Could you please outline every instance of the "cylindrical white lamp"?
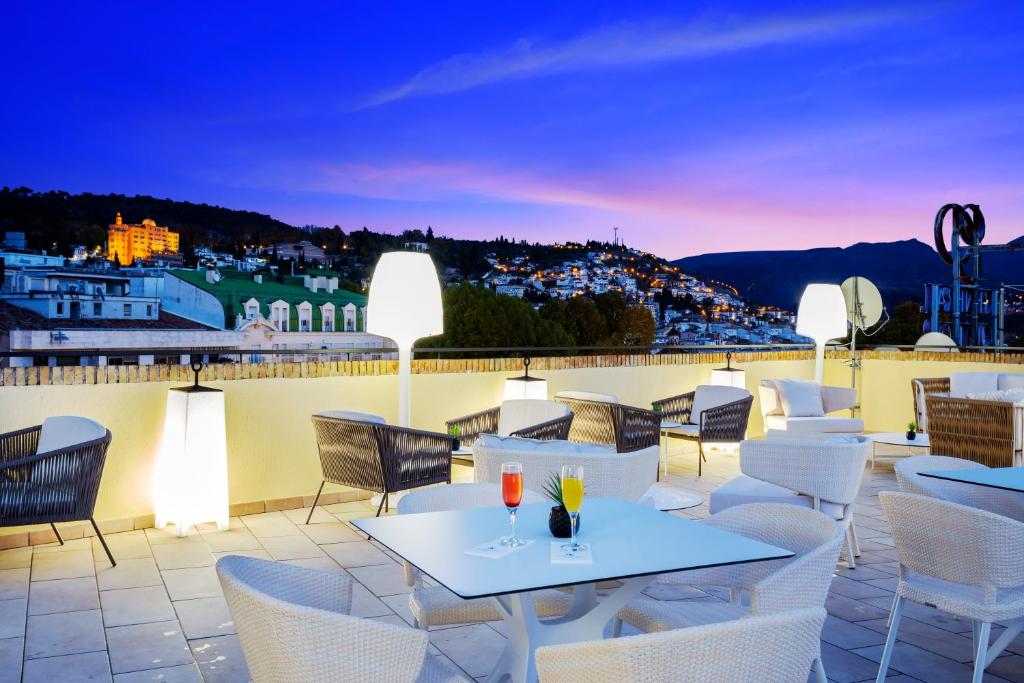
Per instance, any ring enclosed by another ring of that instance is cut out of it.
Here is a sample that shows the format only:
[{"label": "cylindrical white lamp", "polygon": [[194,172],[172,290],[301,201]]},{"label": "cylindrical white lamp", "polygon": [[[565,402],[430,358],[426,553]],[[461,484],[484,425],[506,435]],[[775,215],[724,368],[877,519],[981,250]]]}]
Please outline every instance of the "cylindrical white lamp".
[{"label": "cylindrical white lamp", "polygon": [[525,357],[524,362],[524,375],[515,377],[507,378],[505,382],[503,400],[536,399],[546,400],[548,396],[547,383],[545,379],[529,375],[530,357]]},{"label": "cylindrical white lamp", "polygon": [[745,371],[741,369],[731,367],[731,362],[732,352],[726,352],[727,366],[724,368],[713,369],[711,373],[710,383],[713,385],[726,386],[731,386],[741,388],[745,388],[746,384]]},{"label": "cylindrical white lamp", "polygon": [[815,377],[818,384],[823,382],[823,373],[824,348],[827,341],[847,335],[846,303],[840,286],[833,284],[808,284],[800,300],[797,316],[796,333],[814,340],[816,349],[815,362]]},{"label": "cylindrical white lamp", "polygon": [[195,384],[169,389],[162,443],[156,466],[155,495],[155,526],[162,529],[169,523],[175,524],[177,536],[185,536],[191,526],[205,522],[215,522],[220,530],[227,530],[229,525],[226,438],[224,392],[198,384],[198,374],[202,367],[202,363],[194,363]]},{"label": "cylindrical white lamp", "polygon": [[370,286],[367,308],[367,332],[391,338],[399,348],[399,426],[409,426],[410,416],[411,349],[417,339],[443,333],[443,314],[440,285],[435,267],[428,254],[413,252],[390,252],[382,255],[374,270]]}]

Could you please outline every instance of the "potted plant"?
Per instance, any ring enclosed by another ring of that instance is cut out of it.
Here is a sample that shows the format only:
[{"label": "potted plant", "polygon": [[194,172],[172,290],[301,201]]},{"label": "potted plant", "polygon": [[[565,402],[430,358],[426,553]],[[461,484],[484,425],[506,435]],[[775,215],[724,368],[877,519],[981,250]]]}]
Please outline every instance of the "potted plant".
[{"label": "potted plant", "polygon": [[460,444],[461,428],[457,425],[453,425],[448,429],[448,433],[452,438],[452,448],[453,452],[460,450]]},{"label": "potted plant", "polygon": [[908,424],[906,438],[911,441],[915,440],[917,433],[917,424],[913,421]]},{"label": "potted plant", "polygon": [[[562,498],[562,492],[561,479],[558,473],[552,472],[543,488],[544,495],[556,504],[549,511],[549,529],[552,535],[557,538],[569,538],[572,532],[570,515],[564,506]],[[580,517],[577,513],[577,534],[581,521]]]}]

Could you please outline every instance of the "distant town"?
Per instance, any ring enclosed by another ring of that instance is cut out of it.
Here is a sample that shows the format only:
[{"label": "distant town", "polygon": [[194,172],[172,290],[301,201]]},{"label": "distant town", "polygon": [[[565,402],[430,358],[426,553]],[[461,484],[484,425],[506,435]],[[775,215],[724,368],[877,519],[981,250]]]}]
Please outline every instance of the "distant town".
[{"label": "distant town", "polygon": [[[195,243],[183,250],[180,234],[150,219],[128,224],[118,212],[108,226],[104,246],[73,245],[69,257],[29,248],[23,232],[6,231],[0,253],[0,350],[9,352],[0,362],[13,367],[72,365],[169,364],[190,363],[198,348],[204,361],[219,359],[255,362],[288,360],[315,349],[322,360],[380,359],[394,355],[391,341],[366,333],[367,264],[345,257],[351,245],[345,239],[335,240],[336,253],[311,238],[241,245],[231,253]],[[535,309],[550,301],[617,294],[634,307],[647,309],[654,324],[653,345],[756,345],[803,342],[793,329],[794,313],[765,306],[750,307],[728,283],[701,281],[655,255],[624,246],[616,237],[611,243],[533,245],[520,249],[503,239],[501,249],[483,254],[481,273],[438,264],[445,285],[463,284],[491,289],[497,295],[528,301]],[[422,238],[399,243],[400,248],[430,253],[434,240],[430,230]]]}]

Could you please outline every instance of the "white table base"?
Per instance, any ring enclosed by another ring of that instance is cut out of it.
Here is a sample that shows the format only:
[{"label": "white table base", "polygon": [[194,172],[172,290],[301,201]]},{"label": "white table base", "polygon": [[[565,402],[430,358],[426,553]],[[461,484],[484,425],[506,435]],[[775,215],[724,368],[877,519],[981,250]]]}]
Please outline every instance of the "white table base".
[{"label": "white table base", "polygon": [[491,597],[505,621],[508,638],[505,649],[488,678],[489,682],[499,683],[503,681],[534,683],[538,680],[534,654],[536,649],[543,646],[603,639],[605,628],[618,612],[641,593],[654,577],[647,576],[625,579],[620,587],[597,602],[596,597],[597,585],[593,583],[574,586],[572,605],[564,617],[542,620],[537,617],[531,592]]}]

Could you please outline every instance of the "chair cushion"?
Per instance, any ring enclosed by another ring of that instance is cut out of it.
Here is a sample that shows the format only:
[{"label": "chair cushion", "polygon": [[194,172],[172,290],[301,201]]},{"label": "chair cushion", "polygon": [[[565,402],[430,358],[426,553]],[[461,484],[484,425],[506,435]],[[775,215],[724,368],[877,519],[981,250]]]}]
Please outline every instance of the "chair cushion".
[{"label": "chair cushion", "polygon": [[592,401],[618,404],[619,400],[617,396],[612,394],[584,391],[570,390],[568,391],[560,391],[555,394],[555,398],[560,398]]},{"label": "chair cushion", "polygon": [[997,390],[1009,390],[1020,389],[1024,390],[1024,374],[1002,373],[998,375],[997,386]]},{"label": "chair cushion", "polygon": [[107,430],[98,423],[87,418],[72,416],[56,416],[46,418],[42,425],[37,447],[36,453],[45,453],[92,441],[103,437]]},{"label": "chair cushion", "polygon": [[784,414],[789,417],[820,417],[825,414],[822,400],[820,384],[812,381],[787,379],[785,380],[776,380],[775,385],[780,396]]},{"label": "chair cushion", "polygon": [[690,415],[690,423],[699,425],[701,413],[705,410],[744,399],[751,394],[744,389],[730,386],[708,385],[701,385],[696,388]]},{"label": "chair cushion", "polygon": [[379,424],[386,424],[386,420],[380,416],[372,414],[360,412],[344,410],[327,410],[316,413],[317,417],[318,416],[349,420],[355,421],[368,422]]},{"label": "chair cushion", "polygon": [[671,434],[696,438],[699,437],[700,431],[700,426],[697,424],[682,424],[676,427],[666,428],[662,430],[667,434]]},{"label": "chair cushion", "polygon": [[524,451],[555,454],[564,453],[591,455],[616,454],[614,445],[579,443],[562,440],[542,440],[485,434],[481,434],[477,440],[474,446],[495,450]]},{"label": "chair cushion", "polygon": [[834,416],[804,417],[767,416],[765,420],[767,428],[771,430],[781,430],[807,432],[832,433],[859,433],[864,431],[864,421],[859,418],[846,418]]},{"label": "chair cushion", "polygon": [[1020,389],[1013,389],[992,391],[967,394],[966,398],[974,400],[1005,402],[1020,404],[1024,403],[1024,388]]},{"label": "chair cushion", "polygon": [[[711,492],[709,499],[710,514],[714,514],[728,508],[743,504],[764,502],[792,504],[813,509],[813,497],[799,494],[780,486],[743,475],[739,476],[721,485]],[[843,505],[821,500],[820,511],[833,519],[843,519]]]},{"label": "chair cushion", "polygon": [[518,430],[553,420],[567,415],[570,411],[568,405],[554,401],[534,399],[504,400],[499,411],[498,435],[506,436]]},{"label": "chair cushion", "polygon": [[999,389],[999,374],[994,372],[960,372],[950,374],[950,395],[954,397],[965,397],[969,394],[995,391]]}]

